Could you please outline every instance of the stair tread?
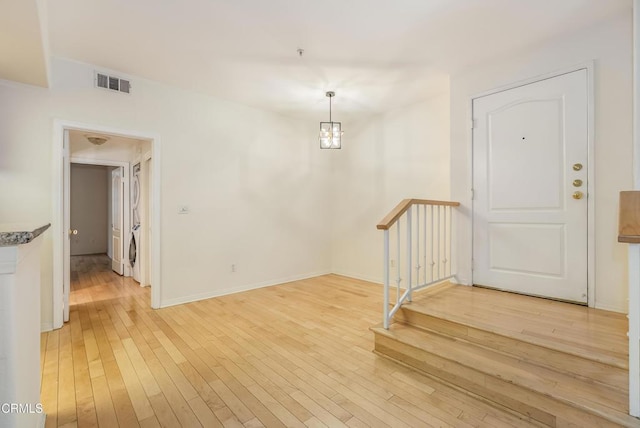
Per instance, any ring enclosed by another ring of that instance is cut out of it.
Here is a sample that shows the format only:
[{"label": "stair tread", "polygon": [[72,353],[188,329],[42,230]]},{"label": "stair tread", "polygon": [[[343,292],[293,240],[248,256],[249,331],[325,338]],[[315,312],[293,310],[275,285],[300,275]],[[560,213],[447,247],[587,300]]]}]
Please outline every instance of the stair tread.
[{"label": "stair tread", "polygon": [[[530,324],[519,323],[518,316],[522,312],[519,310],[515,311],[513,316],[502,315],[502,324],[508,325],[508,328],[499,326],[494,320],[499,315],[492,315],[494,319],[490,321],[475,313],[471,315],[456,313],[450,311],[434,308],[435,305],[415,304],[410,303],[403,306],[403,310],[416,312],[421,314],[433,316],[469,327],[483,330],[528,343],[539,346],[578,356],[585,359],[597,361],[624,369],[628,369],[628,354],[615,351],[607,346],[605,333],[601,333],[603,345],[599,347],[592,346],[583,343],[579,343],[567,333],[565,337],[556,336],[552,339],[532,329]],[[562,329],[554,326],[554,330],[562,334]],[[524,328],[519,331],[517,329],[521,324]],[[590,332],[592,336],[598,332]]]},{"label": "stair tread", "polygon": [[425,330],[448,336],[455,337],[493,349],[539,366],[547,367],[564,372],[573,376],[605,384],[628,393],[628,370],[615,365],[560,350],[551,348],[483,329],[478,326],[473,326],[415,311],[411,311],[404,307],[396,314],[396,321],[403,322]]},{"label": "stair tread", "polygon": [[628,423],[636,420],[628,415],[628,395],[622,391],[605,385],[576,378],[564,373],[530,363],[513,356],[507,355],[458,338],[444,336],[406,324],[397,322],[391,325],[389,331],[379,327],[371,328],[376,333],[397,340],[411,346],[442,357],[507,382],[513,383],[545,395],[583,408],[614,417],[619,423]]}]

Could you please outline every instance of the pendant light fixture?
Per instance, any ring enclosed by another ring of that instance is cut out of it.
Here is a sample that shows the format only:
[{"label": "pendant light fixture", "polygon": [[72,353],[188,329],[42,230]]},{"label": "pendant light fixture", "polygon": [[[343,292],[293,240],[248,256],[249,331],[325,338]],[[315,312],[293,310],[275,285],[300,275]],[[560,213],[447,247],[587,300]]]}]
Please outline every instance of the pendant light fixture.
[{"label": "pendant light fixture", "polygon": [[333,91],[329,91],[325,93],[329,100],[330,105],[329,114],[330,112],[329,122],[320,122],[320,132],[319,136],[320,146],[321,149],[341,149],[341,139],[343,132],[341,129],[341,122],[333,122],[332,119],[331,101],[335,94]]}]

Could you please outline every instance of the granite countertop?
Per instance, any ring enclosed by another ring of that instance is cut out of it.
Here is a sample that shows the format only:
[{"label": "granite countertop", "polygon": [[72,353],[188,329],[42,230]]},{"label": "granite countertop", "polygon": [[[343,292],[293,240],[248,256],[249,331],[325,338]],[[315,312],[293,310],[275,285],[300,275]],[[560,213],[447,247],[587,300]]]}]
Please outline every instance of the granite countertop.
[{"label": "granite countertop", "polygon": [[39,227],[31,225],[5,224],[0,224],[0,247],[5,246],[14,246],[28,243],[40,235],[50,227],[50,223]]}]

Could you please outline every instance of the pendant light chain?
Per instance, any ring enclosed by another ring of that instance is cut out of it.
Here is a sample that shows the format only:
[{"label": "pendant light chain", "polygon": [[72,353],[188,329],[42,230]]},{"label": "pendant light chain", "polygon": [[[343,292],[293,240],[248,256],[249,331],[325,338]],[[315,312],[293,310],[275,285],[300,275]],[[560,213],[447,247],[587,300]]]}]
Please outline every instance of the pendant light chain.
[{"label": "pendant light chain", "polygon": [[328,121],[332,123],[332,96],[329,97],[330,105],[330,121]]}]

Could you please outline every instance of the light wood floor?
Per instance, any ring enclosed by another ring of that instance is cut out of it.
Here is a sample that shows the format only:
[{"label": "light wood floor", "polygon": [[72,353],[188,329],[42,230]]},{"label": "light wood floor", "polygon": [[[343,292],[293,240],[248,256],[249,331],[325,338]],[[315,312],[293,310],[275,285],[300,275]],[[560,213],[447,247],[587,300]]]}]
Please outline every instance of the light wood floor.
[{"label": "light wood floor", "polygon": [[62,329],[42,334],[42,400],[47,416],[47,427],[112,427],[161,426],[208,427],[349,426],[402,427],[447,426],[521,427],[529,424],[452,388],[373,354],[373,334],[367,329],[380,320],[382,289],[377,285],[334,275],[330,275],[154,311],[149,308],[150,293],[133,281],[113,274],[105,256],[73,258],[73,269],[70,321]]}]

